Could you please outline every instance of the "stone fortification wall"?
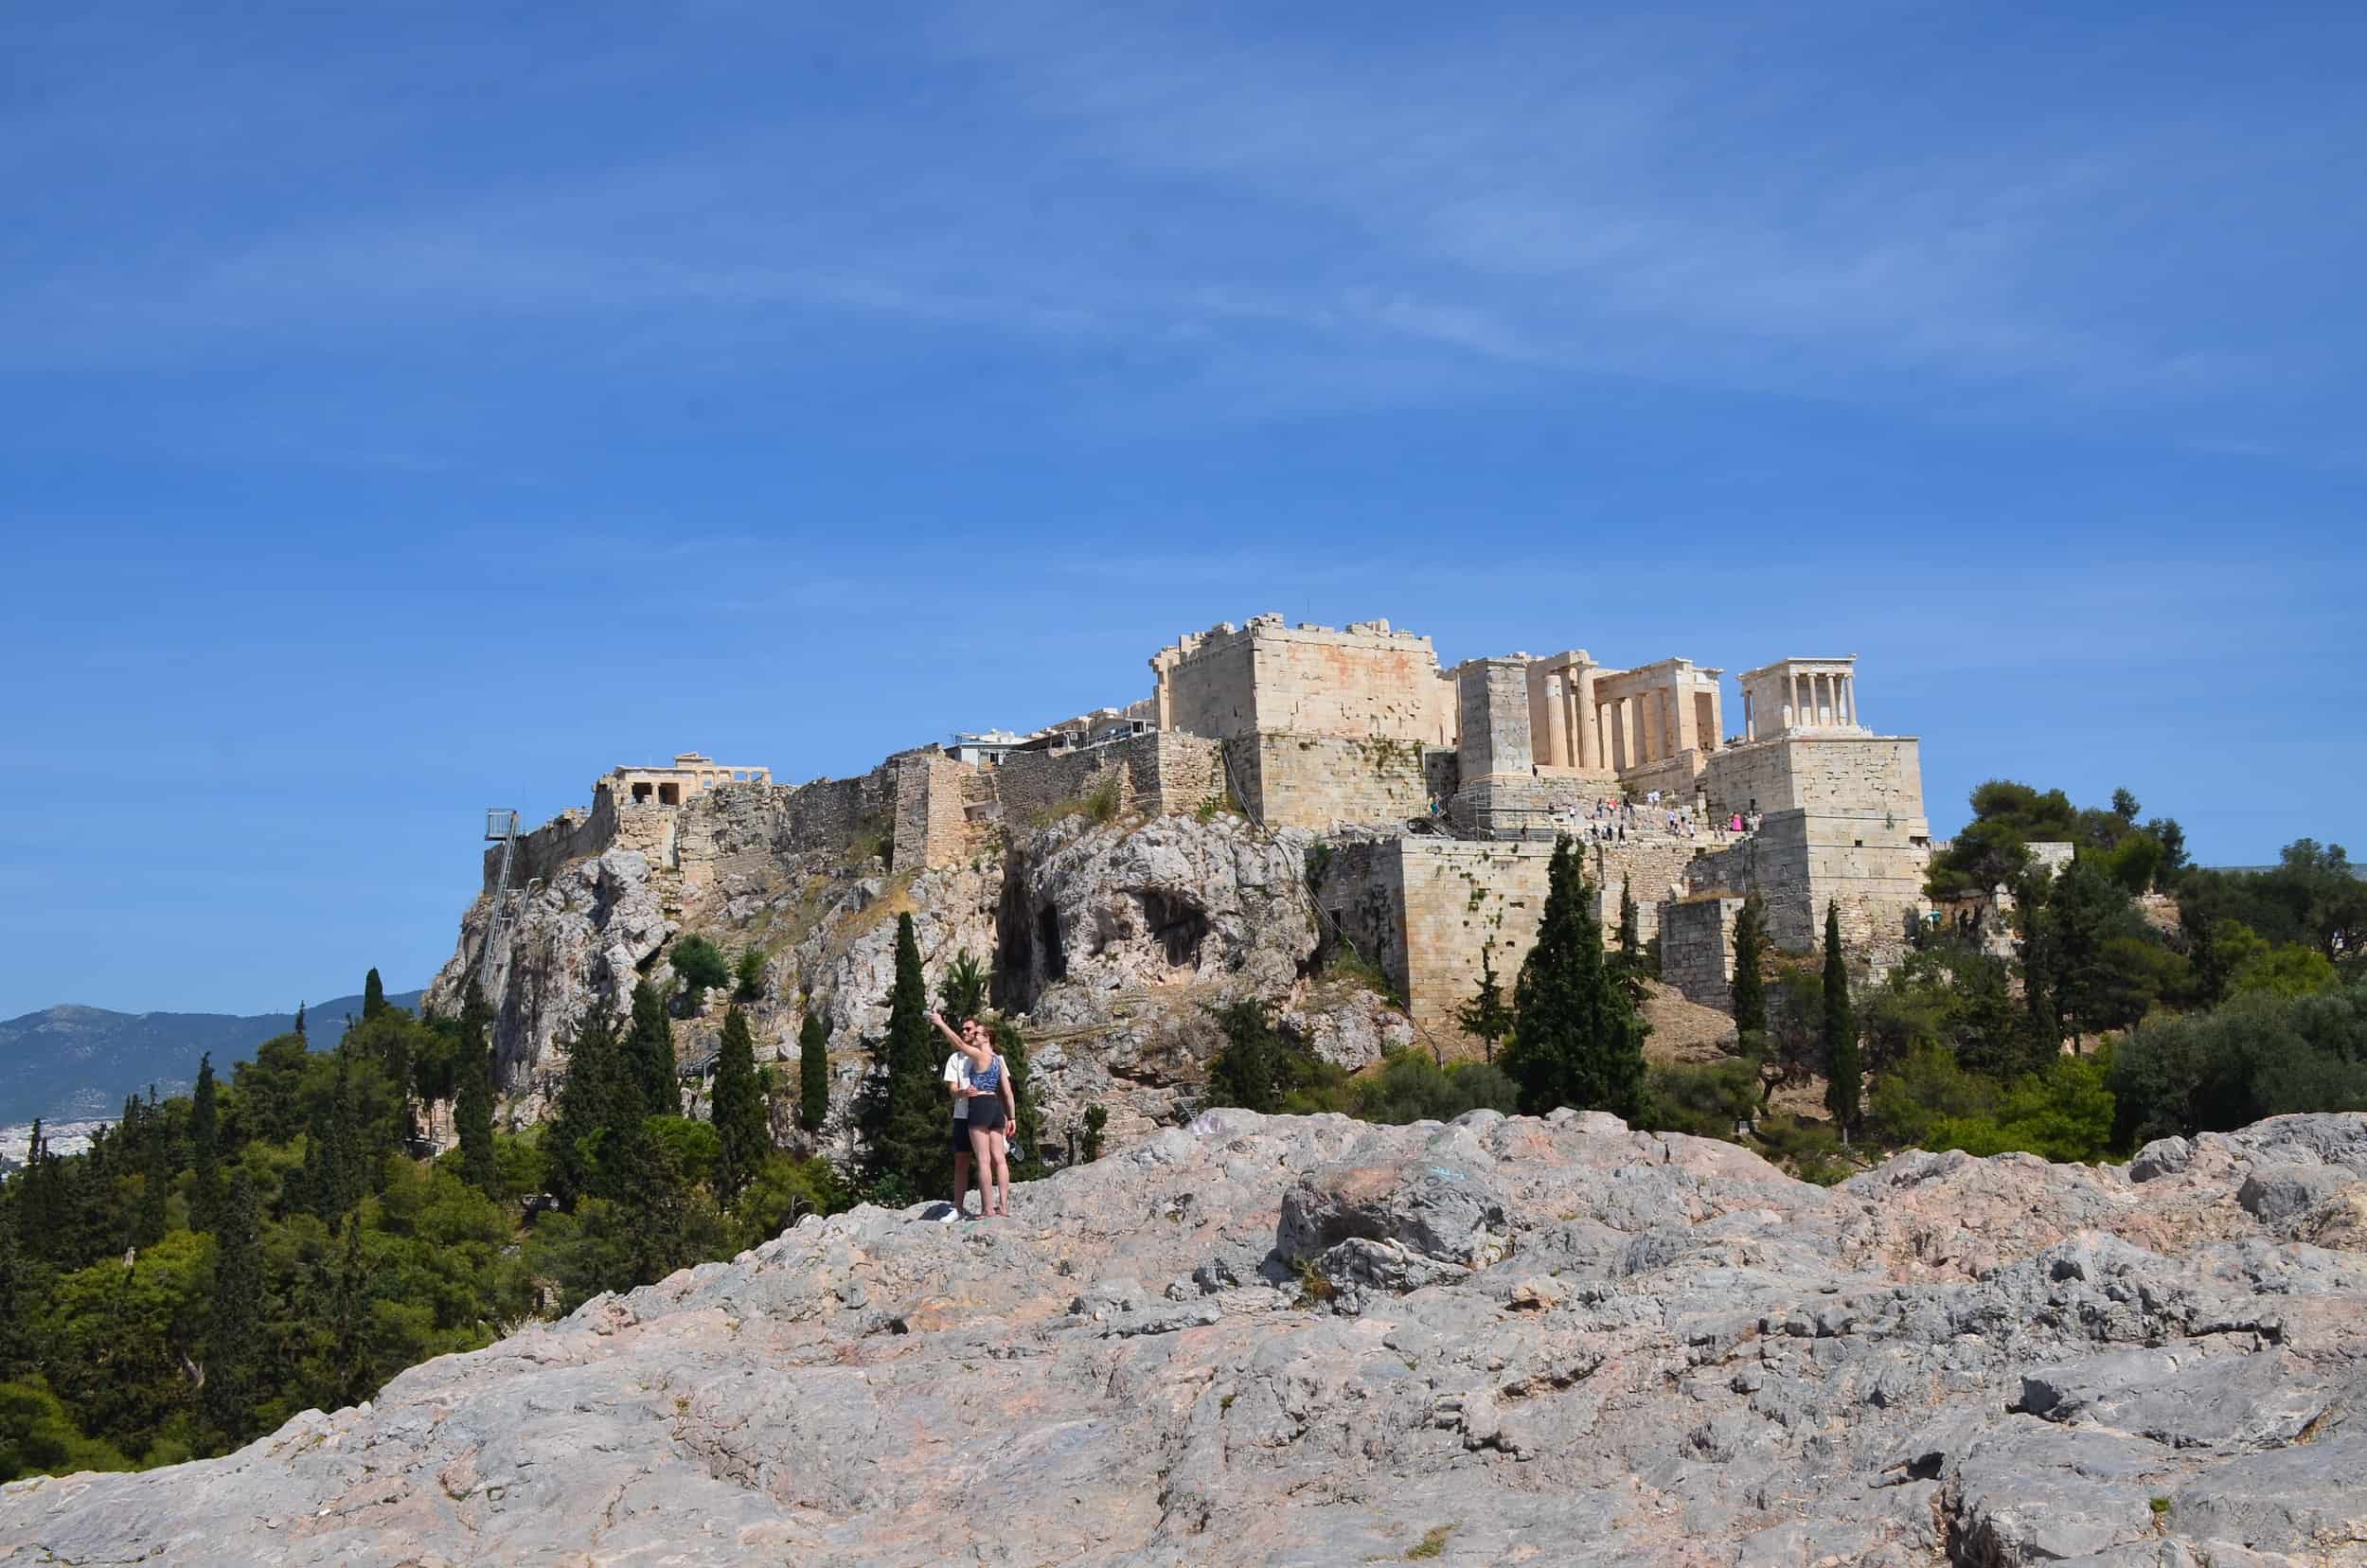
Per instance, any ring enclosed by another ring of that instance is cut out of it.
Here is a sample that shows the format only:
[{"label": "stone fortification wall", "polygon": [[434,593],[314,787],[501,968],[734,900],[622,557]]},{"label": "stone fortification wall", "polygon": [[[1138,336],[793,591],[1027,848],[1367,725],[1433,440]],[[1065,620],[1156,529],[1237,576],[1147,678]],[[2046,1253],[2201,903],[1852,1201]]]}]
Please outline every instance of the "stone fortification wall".
[{"label": "stone fortification wall", "polygon": [[[533,878],[547,881],[561,866],[577,859],[598,854],[614,841],[615,814],[608,793],[596,791],[593,808],[570,808],[541,827],[518,836],[511,871],[511,886],[522,887]],[[502,857],[502,846],[489,845],[483,858],[483,890],[489,894],[496,884]]]},{"label": "stone fortification wall", "polygon": [[1693,1002],[1724,1009],[1731,1009],[1734,969],[1733,932],[1744,900],[1730,896],[1709,895],[1664,901],[1658,911],[1661,978]]},{"label": "stone fortification wall", "polygon": [[1154,816],[1193,811],[1211,799],[1221,798],[1224,790],[1221,747],[1217,741],[1192,735],[1152,732],[1098,746],[1067,753],[1017,752],[988,773],[997,796],[1001,820],[1017,828],[1028,825],[1102,789],[1114,775],[1120,811]]},{"label": "stone fortification wall", "polygon": [[[1405,836],[1344,842],[1335,846],[1318,887],[1318,900],[1360,951],[1375,961],[1406,999],[1410,1015],[1425,1035],[1445,1044],[1469,1046],[1453,1015],[1474,994],[1489,954],[1506,993],[1535,941],[1547,890],[1552,844]],[[1648,943],[1656,933],[1665,892],[1694,853],[1685,843],[1585,845],[1587,876],[1593,883],[1607,948],[1615,941],[1622,878],[1631,876],[1639,910],[1639,938]]]},{"label": "stone fortification wall", "polygon": [[1285,731],[1312,737],[1393,739],[1433,744],[1450,744],[1454,734],[1453,691],[1441,680],[1430,638],[1390,630],[1385,621],[1355,625],[1344,631],[1308,625],[1290,627],[1276,616],[1259,616],[1241,629],[1225,626],[1183,640],[1151,660],[1159,678],[1158,705],[1160,727],[1217,739],[1238,739],[1262,731]]},{"label": "stone fortification wall", "polygon": [[1924,816],[1918,741],[1914,737],[1840,736],[1789,738],[1747,743],[1711,755],[1701,778],[1714,812],[1747,811],[1754,800],[1763,812],[1807,810],[1825,814],[1892,816],[1921,822]]},{"label": "stone fortification wall", "polygon": [[1692,867],[1691,885],[1700,891],[1758,892],[1767,905],[1769,935],[1778,948],[1806,953],[1821,941],[1825,905],[1839,904],[1844,942],[1883,969],[1903,952],[1910,921],[1927,905],[1922,887],[1931,854],[1922,803],[1918,743],[1913,738],[1837,735],[1758,741],[1714,755],[1705,775],[1713,811],[1746,810],[1753,799],[1768,815],[1755,841],[1705,857]]},{"label": "stone fortification wall", "polygon": [[1238,788],[1248,793],[1244,803],[1266,826],[1301,828],[1323,832],[1344,824],[1398,823],[1427,814],[1431,790],[1429,767],[1419,742],[1380,738],[1346,739],[1290,733],[1263,733],[1226,743]]},{"label": "stone fortification wall", "polygon": [[1893,829],[1886,843],[1878,834],[1879,819],[1855,819],[1789,811],[1768,815],[1759,833],[1726,849],[1698,858],[1691,866],[1690,885],[1697,891],[1736,894],[1757,891],[1766,906],[1768,937],[1778,950],[1794,953],[1813,952],[1821,942],[1826,903],[1838,904],[1845,947],[1868,955],[1878,970],[1885,969],[1905,952],[1909,925],[1929,903],[1923,889],[1931,852]]},{"label": "stone fortification wall", "polygon": [[866,774],[840,779],[819,779],[788,791],[780,808],[777,833],[781,852],[792,856],[819,850],[848,850],[861,839],[893,832],[898,791],[897,757],[891,757]]},{"label": "stone fortification wall", "polygon": [[980,770],[933,750],[900,757],[897,763],[893,864],[900,871],[950,865],[967,857],[970,849],[966,784]]},{"label": "stone fortification wall", "polygon": [[1138,785],[1154,803],[1158,815],[1195,811],[1205,802],[1223,799],[1228,790],[1222,743],[1193,735],[1162,732],[1141,738],[1148,763],[1146,773],[1138,775]]}]

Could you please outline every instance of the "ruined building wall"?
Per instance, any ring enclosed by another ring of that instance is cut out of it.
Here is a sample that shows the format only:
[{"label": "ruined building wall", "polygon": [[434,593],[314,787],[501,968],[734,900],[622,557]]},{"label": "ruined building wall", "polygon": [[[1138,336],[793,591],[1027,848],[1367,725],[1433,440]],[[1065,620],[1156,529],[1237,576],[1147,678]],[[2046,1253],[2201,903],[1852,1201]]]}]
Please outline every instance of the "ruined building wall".
[{"label": "ruined building wall", "polygon": [[1664,902],[1659,910],[1660,977],[1692,1002],[1723,1009],[1731,1009],[1734,969],[1733,933],[1744,900],[1731,896],[1709,895]]},{"label": "ruined building wall", "polygon": [[1066,753],[1016,753],[987,774],[998,793],[1000,820],[1017,831],[1095,793],[1114,778],[1120,811],[1154,816],[1191,811],[1224,793],[1219,742],[1193,735],[1149,732],[1127,739]]},{"label": "ruined building wall", "polygon": [[893,864],[899,872],[957,864],[970,853],[969,819],[966,813],[966,781],[979,770],[932,750],[900,757],[897,769]]}]

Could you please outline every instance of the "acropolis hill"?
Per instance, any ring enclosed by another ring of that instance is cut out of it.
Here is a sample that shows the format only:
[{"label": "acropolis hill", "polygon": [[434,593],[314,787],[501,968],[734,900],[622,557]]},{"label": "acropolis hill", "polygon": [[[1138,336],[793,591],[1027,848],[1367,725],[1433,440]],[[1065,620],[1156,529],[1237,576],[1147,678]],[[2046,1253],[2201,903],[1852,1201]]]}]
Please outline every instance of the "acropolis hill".
[{"label": "acropolis hill", "polygon": [[[1151,654],[1148,694],[1023,735],[990,730],[896,753],[861,776],[779,785],[769,769],[683,754],[670,766],[620,767],[594,783],[592,800],[519,839],[508,885],[547,900],[561,870],[624,849],[645,860],[657,905],[630,957],[642,964],[675,929],[746,932],[769,952],[815,924],[818,878],[881,871],[858,903],[901,900],[944,917],[933,971],[960,944],[1006,971],[1057,981],[1132,919],[1191,975],[1227,972],[1200,954],[1212,913],[1187,876],[1130,891],[1136,914],[1111,918],[1027,905],[1025,837],[1066,816],[1191,824],[1239,811],[1244,829],[1303,855],[1317,944],[1344,940],[1378,966],[1424,1040],[1448,1051],[1467,1045],[1453,1019],[1489,960],[1508,976],[1532,940],[1555,836],[1580,840],[1611,930],[1623,885],[1638,900],[1642,937],[1658,936],[1664,982],[1698,1004],[1726,1006],[1733,921],[1745,894],[1761,896],[1778,947],[1810,948],[1828,902],[1839,905],[1845,940],[1870,968],[1886,966],[1928,910],[1922,887],[1931,852],[1914,738],[1873,733],[1860,720],[1854,656],[1776,658],[1739,675],[1739,722],[1731,722],[1721,669],[1673,657],[1618,669],[1581,650],[1478,657],[1443,668],[1429,638],[1376,620],[1335,629],[1262,616],[1184,636]],[[534,941],[530,917],[484,970],[503,1010],[505,1070],[539,1063],[561,1029],[543,991],[571,989],[561,968],[616,1006],[632,976],[601,954],[613,933],[584,934],[511,995],[509,947]],[[833,990],[865,984],[797,964],[775,987],[858,1024],[874,998],[834,1001]],[[453,993],[485,933],[482,902],[437,989]],[[1161,976],[1130,971],[1126,985],[1158,985]],[[485,863],[489,894],[500,849]]]}]

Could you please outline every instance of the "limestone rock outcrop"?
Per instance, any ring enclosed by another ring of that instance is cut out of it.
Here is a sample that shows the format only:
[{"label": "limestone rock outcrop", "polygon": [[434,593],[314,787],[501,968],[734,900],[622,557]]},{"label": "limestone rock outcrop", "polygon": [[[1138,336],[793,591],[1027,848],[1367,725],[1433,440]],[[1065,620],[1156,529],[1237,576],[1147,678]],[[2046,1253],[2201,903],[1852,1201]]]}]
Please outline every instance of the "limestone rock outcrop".
[{"label": "limestone rock outcrop", "polygon": [[142,1473],[16,1482],[0,1491],[0,1560],[359,1565],[571,1561],[848,1564],[1459,1562],[2286,1565],[2367,1562],[2367,1253],[2295,1238],[2367,1179],[2367,1115],[2287,1116],[2112,1168],[1911,1152],[1829,1190],[1790,1180],[1744,1149],[1571,1114],[1388,1128],[1220,1111],[1017,1192],[1010,1221],[936,1224],[927,1208],[814,1219],[755,1250],[400,1375],[371,1407],[305,1416],[231,1457]]},{"label": "limestone rock outcrop", "polygon": [[[1105,1107],[1113,1146],[1187,1115],[1219,1039],[1205,1006],[1242,995],[1270,1003],[1326,1057],[1355,1068],[1415,1038],[1401,1012],[1360,986],[1312,984],[1306,973],[1320,946],[1315,911],[1306,884],[1307,832],[1264,832],[1232,813],[1094,822],[1081,814],[1054,820],[970,863],[899,876],[876,856],[852,863],[767,841],[739,792],[719,792],[685,810],[679,839],[698,841],[697,877],[637,849],[618,847],[560,865],[511,899],[497,939],[486,952],[490,902],[481,898],[467,915],[454,957],[428,990],[427,1007],[457,1013],[471,973],[484,974],[500,1002],[494,1038],[514,1117],[539,1117],[565,1077],[567,1040],[578,1020],[596,1007],[623,1018],[633,983],[644,976],[670,989],[669,942],[697,932],[735,954],[753,947],[766,955],[763,994],[746,1002],[760,1060],[793,1062],[806,1008],[818,1009],[828,1029],[834,1111],[816,1146],[841,1158],[854,1151],[846,1114],[871,1063],[863,1043],[885,1030],[898,914],[910,913],[931,986],[966,952],[992,973],[995,1005],[1026,1020],[1040,1107],[1059,1144],[1087,1105]],[[676,1020],[678,1058],[691,1065],[712,1058],[727,997],[713,992],[702,1012]],[[703,1103],[693,1077],[685,1100],[695,1114]]]}]

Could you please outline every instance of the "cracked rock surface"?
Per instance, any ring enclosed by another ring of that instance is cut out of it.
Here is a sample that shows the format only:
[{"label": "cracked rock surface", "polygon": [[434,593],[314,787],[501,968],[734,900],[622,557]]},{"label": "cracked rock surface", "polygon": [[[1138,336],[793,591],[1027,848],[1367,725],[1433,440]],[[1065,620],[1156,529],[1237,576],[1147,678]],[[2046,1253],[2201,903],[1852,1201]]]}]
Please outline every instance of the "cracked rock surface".
[{"label": "cracked rock surface", "polygon": [[1423,1557],[1451,1562],[2247,1565],[2367,1562],[2367,1264],[2352,1226],[2367,1168],[2367,1115],[2287,1116],[2102,1168],[1911,1152],[1831,1190],[1793,1182],[1743,1149],[1573,1114],[1390,1128],[1224,1111],[1016,1193],[1013,1221],[939,1225],[922,1209],[814,1219],[759,1248],[398,1377],[372,1407],[304,1417],[232,1456],[140,1474],[31,1480],[0,1488],[0,1562],[321,1564],[608,1562],[1329,1564]]}]

